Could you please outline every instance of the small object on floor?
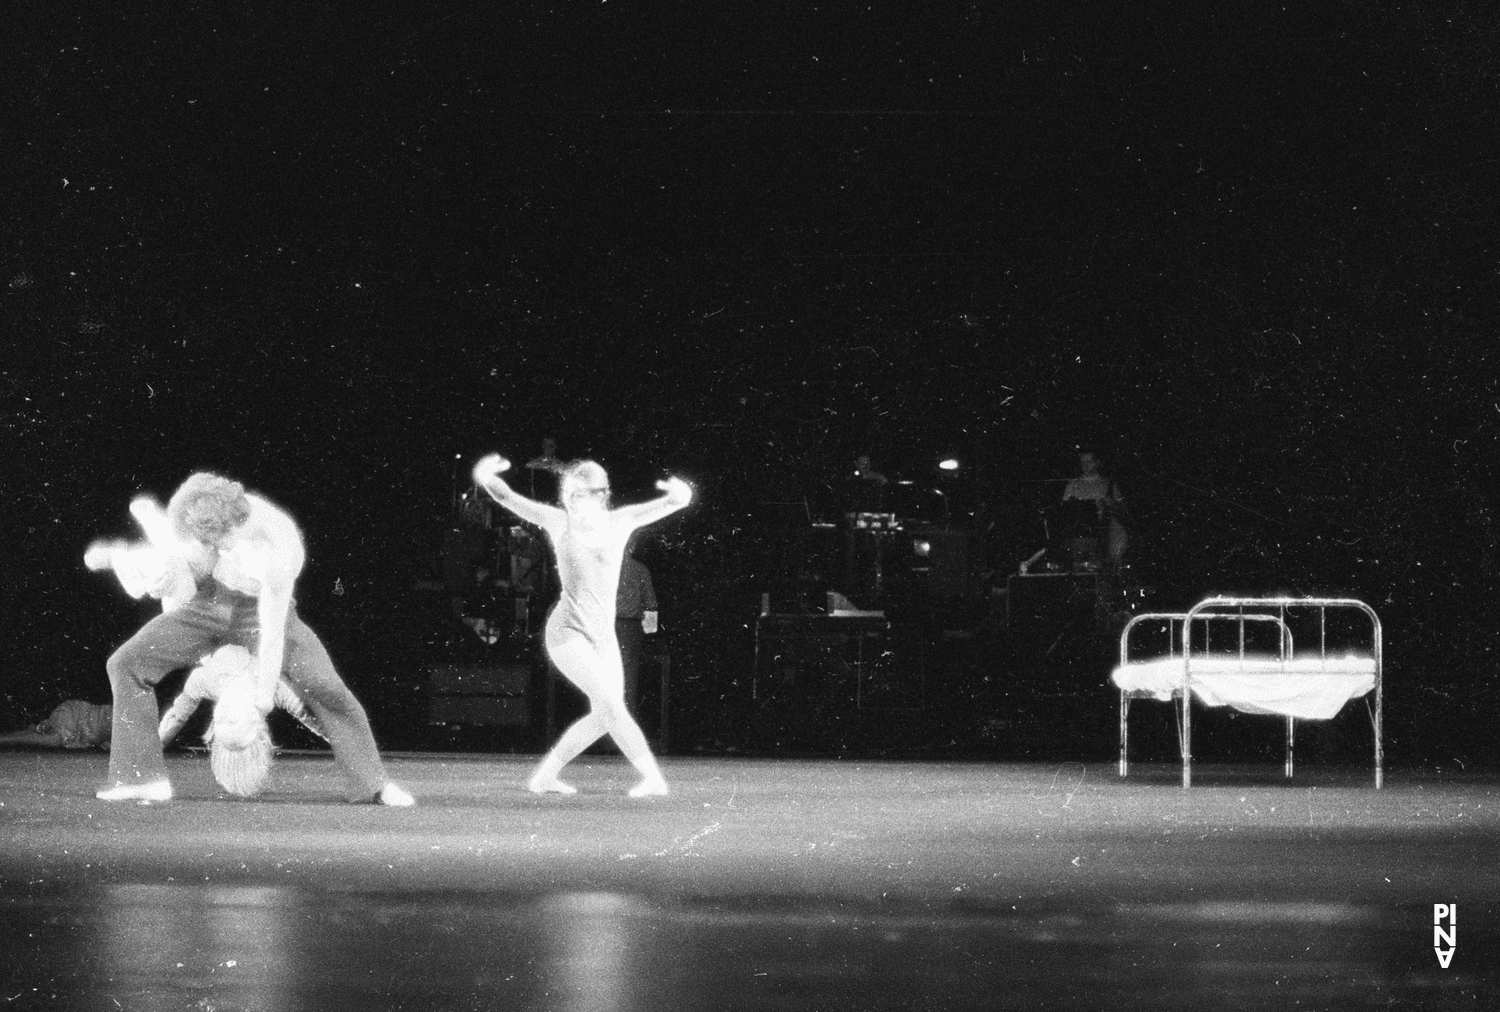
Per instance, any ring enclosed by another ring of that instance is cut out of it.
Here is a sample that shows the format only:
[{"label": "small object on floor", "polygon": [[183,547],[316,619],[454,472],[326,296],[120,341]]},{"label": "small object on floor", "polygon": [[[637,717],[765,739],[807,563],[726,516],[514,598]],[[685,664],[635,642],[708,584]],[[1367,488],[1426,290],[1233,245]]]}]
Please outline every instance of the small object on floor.
[{"label": "small object on floor", "polygon": [[394,807],[409,807],[415,805],[415,799],[406,791],[393,783],[387,783],[375,798],[377,804]]},{"label": "small object on floor", "polygon": [[643,780],[629,791],[629,797],[638,798],[653,796],[664,796],[668,794],[668,786],[664,779],[657,777],[649,777]]},{"label": "small object on floor", "polygon": [[534,776],[527,782],[527,788],[530,792],[538,794],[553,793],[566,795],[577,794],[576,788],[554,776],[550,777],[544,777],[539,774]]},{"label": "small object on floor", "polygon": [[102,788],[96,791],[96,798],[105,801],[117,801],[164,802],[172,799],[172,786],[166,779],[153,782],[142,784],[123,784],[108,788]]}]

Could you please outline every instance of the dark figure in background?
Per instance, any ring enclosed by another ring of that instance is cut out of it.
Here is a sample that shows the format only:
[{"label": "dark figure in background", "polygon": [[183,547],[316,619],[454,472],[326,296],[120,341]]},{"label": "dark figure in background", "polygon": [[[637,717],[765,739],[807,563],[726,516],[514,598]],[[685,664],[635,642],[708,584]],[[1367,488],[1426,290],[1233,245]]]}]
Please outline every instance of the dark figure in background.
[{"label": "dark figure in background", "polygon": [[616,600],[616,635],[620,646],[623,667],[627,708],[632,712],[637,712],[640,667],[645,651],[645,636],[658,632],[658,605],[649,569],[628,553],[623,560]]},{"label": "dark figure in background", "polygon": [[1062,498],[1063,505],[1092,505],[1092,510],[1086,510],[1087,524],[1068,532],[1068,547],[1074,569],[1100,569],[1101,563],[1110,571],[1117,571],[1128,546],[1128,535],[1122,521],[1123,513],[1122,498],[1118,484],[1103,474],[1097,454],[1086,450],[1079,454],[1080,475],[1067,483]]},{"label": "dark figure in background", "polygon": [[551,437],[545,437],[542,441],[542,452],[524,465],[530,473],[531,498],[543,501],[555,500],[559,493],[560,476],[567,466],[567,462],[560,459],[557,454],[557,441]]},{"label": "dark figure in background", "polygon": [[470,616],[469,606],[483,581],[491,575],[496,562],[496,540],[489,505],[478,488],[474,486],[461,497],[459,518],[444,532],[441,550],[441,557],[444,583],[449,597],[450,612],[461,622]]},{"label": "dark figure in background", "polygon": [[112,706],[108,704],[94,704],[75,699],[64,700],[55,708],[47,719],[24,729],[0,735],[0,745],[15,745],[48,748],[81,749],[105,746],[111,740]]},{"label": "dark figure in background", "polygon": [[861,607],[874,607],[883,593],[884,547],[885,531],[879,518],[887,513],[887,492],[890,481],[886,476],[873,468],[870,456],[862,453],[856,457],[853,472],[845,479],[844,546],[844,571],[841,592],[856,600]]},{"label": "dark figure in background", "polygon": [[886,487],[889,483],[889,478],[872,467],[871,458],[868,454],[861,454],[856,457],[855,464],[849,485],[848,500],[848,509],[857,512],[877,512],[883,509],[886,501]]}]

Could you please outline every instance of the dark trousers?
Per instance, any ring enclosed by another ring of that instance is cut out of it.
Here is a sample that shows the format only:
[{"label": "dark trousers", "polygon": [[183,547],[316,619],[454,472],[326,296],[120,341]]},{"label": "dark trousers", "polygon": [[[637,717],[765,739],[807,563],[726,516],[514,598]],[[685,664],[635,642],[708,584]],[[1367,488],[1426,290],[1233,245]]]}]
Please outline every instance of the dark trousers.
[{"label": "dark trousers", "polygon": [[[193,599],[176,610],[153,618],[111,656],[106,664],[114,696],[110,766],[111,786],[154,782],[167,777],[158,732],[160,714],[154,688],[169,672],[192,665],[221,645],[237,644],[256,651],[259,635],[257,600],[208,580]],[[322,726],[346,779],[348,800],[371,800],[387,781],[365,711],[339,677],[323,645],[314,632],[301,621],[293,607],[287,619],[283,675]]]},{"label": "dark trousers", "polygon": [[640,618],[617,618],[615,625],[616,636],[619,643],[624,675],[625,697],[627,708],[633,715],[637,714],[637,707],[639,699],[639,673],[645,650],[645,637]]}]

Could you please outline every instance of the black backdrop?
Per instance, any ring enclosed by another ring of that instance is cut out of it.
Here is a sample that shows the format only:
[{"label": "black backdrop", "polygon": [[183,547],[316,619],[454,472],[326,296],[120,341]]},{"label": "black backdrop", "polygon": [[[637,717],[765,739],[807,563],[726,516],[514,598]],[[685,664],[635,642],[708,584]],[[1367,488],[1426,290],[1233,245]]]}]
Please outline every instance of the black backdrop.
[{"label": "black backdrop", "polygon": [[[744,694],[750,616],[786,561],[789,503],[820,501],[860,449],[891,475],[928,485],[937,455],[956,453],[966,465],[949,490],[959,525],[982,533],[986,566],[1013,566],[1084,441],[1100,448],[1133,502],[1141,579],[1172,600],[1227,588],[1352,592],[1376,605],[1387,625],[1393,752],[1426,762],[1493,757],[1496,532],[1495,197],[1481,143],[1495,114],[1496,15],[1455,5],[1229,12],[1183,3],[1143,4],[1101,20],[1093,4],[843,5],[746,15],[683,5],[550,8],[456,2],[340,20],[292,4],[176,12],[128,6],[100,21],[17,4],[15,126],[2,156],[6,541],[0,717],[19,725],[69,694],[103,699],[102,659],[144,614],[77,562],[90,537],[128,530],[125,503],[139,490],[163,496],[192,468],[224,469],[288,507],[306,528],[311,556],[299,598],[390,743],[421,746],[409,709],[426,650],[412,589],[449,514],[454,473],[491,448],[526,457],[550,433],[568,454],[597,455],[625,494],[670,471],[695,481],[701,500],[644,545],[669,605],[681,747],[778,747]],[[1009,704],[976,687],[957,706],[903,725],[906,747],[999,748],[978,716]],[[827,727],[800,746],[838,748],[843,731]],[[869,728],[846,736],[858,748],[897,740]]]}]

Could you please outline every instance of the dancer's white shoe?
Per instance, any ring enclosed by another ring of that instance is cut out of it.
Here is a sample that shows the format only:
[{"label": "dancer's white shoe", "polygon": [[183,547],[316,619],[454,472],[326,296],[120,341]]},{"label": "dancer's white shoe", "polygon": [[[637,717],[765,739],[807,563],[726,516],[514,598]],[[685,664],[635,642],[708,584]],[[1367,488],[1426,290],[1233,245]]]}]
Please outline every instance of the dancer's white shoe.
[{"label": "dancer's white shoe", "polygon": [[554,793],[565,795],[577,794],[576,788],[553,775],[544,775],[539,771],[531,777],[527,784],[528,791],[538,794]]},{"label": "dancer's white shoe", "polygon": [[640,798],[654,796],[664,796],[669,793],[667,784],[664,779],[659,776],[653,777],[648,776],[629,791],[629,796],[633,798]]},{"label": "dancer's white shoe", "polygon": [[387,783],[382,789],[375,799],[377,804],[393,807],[409,807],[415,805],[415,800],[411,794],[393,783]]},{"label": "dancer's white shoe", "polygon": [[167,779],[141,784],[123,784],[108,788],[102,788],[95,792],[98,800],[111,801],[163,802],[171,800],[173,794],[171,784]]}]

